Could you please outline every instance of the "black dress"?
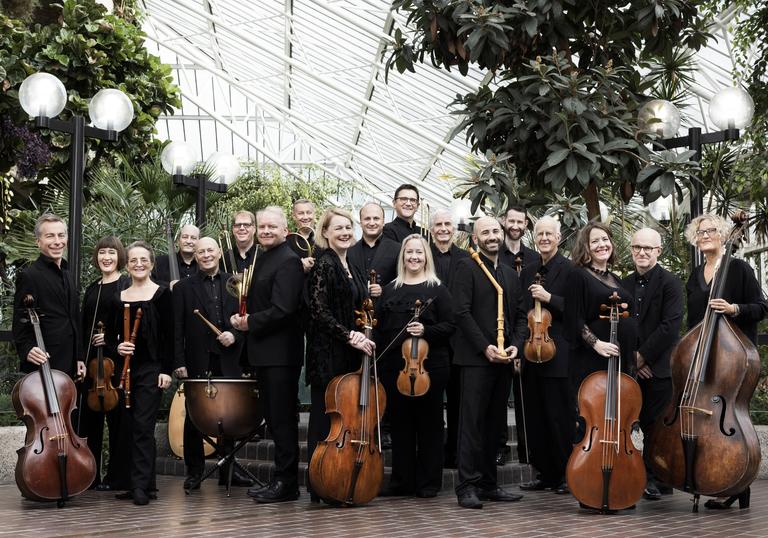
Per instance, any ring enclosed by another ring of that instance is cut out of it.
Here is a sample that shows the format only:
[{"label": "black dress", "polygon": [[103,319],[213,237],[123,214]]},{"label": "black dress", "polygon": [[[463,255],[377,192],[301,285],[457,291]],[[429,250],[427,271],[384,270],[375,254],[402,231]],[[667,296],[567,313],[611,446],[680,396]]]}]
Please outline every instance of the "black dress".
[{"label": "black dress", "polygon": [[[390,418],[392,443],[392,469],[390,490],[399,494],[435,496],[442,488],[443,438],[443,393],[447,385],[450,369],[450,353],[449,340],[455,329],[450,293],[442,284],[429,286],[425,283],[396,287],[393,282],[385,287],[376,307],[377,328],[374,334],[377,348],[383,350],[393,342],[386,354],[379,356],[378,367],[387,395],[387,413]],[[431,299],[432,303],[425,308],[419,319],[425,327],[423,337],[429,345],[429,353],[424,365],[430,377],[430,388],[425,395],[417,397],[404,396],[398,390],[396,384],[398,375],[404,364],[400,346],[410,336],[405,332],[398,334],[412,318],[416,299],[424,305]]]},{"label": "black dress", "polygon": [[311,386],[311,409],[308,428],[308,461],[310,461],[318,441],[325,439],[330,431],[330,421],[325,412],[325,390],[331,380],[336,376],[357,370],[361,363],[361,352],[350,346],[348,342],[350,331],[355,329],[355,309],[359,309],[368,287],[362,276],[350,265],[351,277],[347,274],[337,254],[331,249],[324,249],[309,274],[307,285],[309,301],[309,316],[306,340],[307,345],[305,378],[306,384]]},{"label": "black dress", "polygon": [[[121,405],[120,401],[114,409],[105,413],[93,410],[86,404],[86,397],[94,382],[89,375],[80,388],[84,395],[80,409],[79,435],[87,437],[88,445],[96,460],[97,475],[94,484],[104,483],[112,489],[128,489],[130,484],[128,470],[123,463],[128,454],[123,445],[119,444]],[[82,348],[86,353],[86,365],[90,367],[90,361],[95,359],[98,349],[90,344],[91,337],[97,330],[97,323],[102,321],[106,332],[114,325],[114,312],[112,301],[114,296],[131,284],[127,277],[121,277],[116,281],[104,284],[99,279],[90,284],[84,293],[82,311]],[[118,387],[124,359],[117,352],[115,341],[106,340],[102,351],[103,357],[112,359],[114,366],[114,372],[110,381],[113,387]],[[105,418],[109,434],[109,463],[106,474],[102,480],[101,473],[101,461],[103,442],[103,428]],[[122,400],[122,391],[118,391],[119,399]]]},{"label": "black dress", "polygon": [[121,300],[120,293],[114,294],[112,308],[114,313],[113,346],[125,339],[123,333],[123,304],[130,304],[132,327],[138,307],[142,309],[142,316],[131,362],[131,387],[130,408],[122,407],[120,441],[121,445],[130,447],[130,460],[119,464],[129,463],[131,489],[141,489],[147,492],[156,490],[155,479],[155,464],[156,450],[154,433],[162,392],[157,386],[159,373],[171,375],[173,364],[174,321],[171,292],[168,288],[161,285],[150,300],[130,302]]},{"label": "black dress", "polygon": [[[753,343],[757,343],[757,325],[768,313],[768,303],[754,274],[752,267],[742,260],[735,258],[731,260],[722,298],[730,303],[739,305],[739,314],[731,319]],[[709,299],[710,285],[704,280],[704,263],[694,269],[686,285],[688,304],[688,328],[691,329],[703,319]]]},{"label": "black dress", "polygon": [[577,394],[581,383],[590,373],[607,369],[608,359],[601,356],[584,340],[583,331],[585,326],[600,340],[607,342],[610,340],[610,320],[599,318],[602,304],[609,304],[609,297],[616,291],[622,300],[629,305],[630,317],[620,319],[618,330],[618,343],[620,350],[622,371],[633,376],[635,368],[634,354],[636,350],[636,322],[632,312],[634,300],[628,291],[621,286],[618,276],[612,273],[602,276],[597,275],[587,268],[582,267],[570,272],[567,283],[565,322],[565,334],[570,344],[570,377]]}]

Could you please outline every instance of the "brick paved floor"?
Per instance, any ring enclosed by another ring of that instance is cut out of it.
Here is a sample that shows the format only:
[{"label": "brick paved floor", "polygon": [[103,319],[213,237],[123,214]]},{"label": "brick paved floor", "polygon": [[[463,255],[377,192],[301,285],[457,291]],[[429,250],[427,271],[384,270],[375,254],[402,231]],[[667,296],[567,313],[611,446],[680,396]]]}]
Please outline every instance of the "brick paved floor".
[{"label": "brick paved floor", "polygon": [[541,536],[619,536],[623,538],[654,536],[705,537],[768,536],[768,481],[757,481],[753,487],[752,506],[749,510],[710,511],[702,508],[699,514],[690,514],[690,496],[678,492],[660,501],[641,501],[636,510],[607,516],[581,511],[573,497],[544,492],[529,493],[523,501],[513,504],[487,503],[483,510],[459,509],[454,496],[444,495],[434,499],[380,498],[365,507],[342,509],[310,504],[305,492],[299,501],[274,505],[258,505],[246,497],[242,488],[236,488],[229,499],[215,481],[205,481],[201,490],[190,496],[183,495],[181,478],[162,476],[158,478],[160,499],[145,507],[136,507],[129,501],[118,501],[109,493],[88,492],[75,499],[65,508],[22,500],[14,484],[0,485],[0,536],[26,537],[71,536],[273,536],[296,537],[324,535],[335,538],[373,536],[399,537],[504,536],[536,537]]}]

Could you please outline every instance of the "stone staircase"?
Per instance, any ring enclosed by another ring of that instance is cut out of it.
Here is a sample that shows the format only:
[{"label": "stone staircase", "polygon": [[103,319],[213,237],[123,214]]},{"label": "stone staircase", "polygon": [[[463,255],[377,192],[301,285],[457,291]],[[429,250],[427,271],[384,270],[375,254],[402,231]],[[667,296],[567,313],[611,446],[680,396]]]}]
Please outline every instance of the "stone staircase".
[{"label": "stone staircase", "polygon": [[[275,446],[268,433],[266,438],[248,443],[238,454],[238,461],[263,482],[269,482],[272,478],[274,466],[273,462]],[[497,466],[498,485],[514,485],[531,480],[532,473],[529,465],[520,463],[516,460],[516,432],[514,426],[514,413],[510,409],[508,413],[509,434],[511,453],[510,461],[503,466]],[[171,453],[167,437],[167,423],[158,423],[156,430],[158,456],[156,462],[157,474],[166,475],[185,476],[184,462]],[[307,437],[308,413],[301,413],[299,427],[300,453],[300,463],[299,482],[302,487],[306,484],[306,477],[308,465],[306,435]],[[443,469],[443,492],[453,492],[458,478],[456,469]],[[391,471],[391,450],[384,450],[385,475],[384,485],[388,484]],[[206,461],[206,470],[215,466],[217,460],[209,457]],[[211,477],[217,477],[216,472]]]}]

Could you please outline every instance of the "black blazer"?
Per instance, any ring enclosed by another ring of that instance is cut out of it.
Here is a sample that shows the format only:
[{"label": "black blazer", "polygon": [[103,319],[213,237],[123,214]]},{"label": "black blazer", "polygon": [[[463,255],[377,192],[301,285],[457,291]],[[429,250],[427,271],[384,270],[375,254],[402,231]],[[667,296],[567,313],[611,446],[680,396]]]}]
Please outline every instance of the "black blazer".
[{"label": "black blazer", "polygon": [[[451,287],[457,331],[454,341],[454,364],[462,366],[487,366],[491,365],[484,353],[488,345],[497,343],[497,291],[480,267],[473,259],[465,258],[458,262],[454,281]],[[499,283],[504,290],[505,312],[505,346],[516,345],[520,354],[527,327],[520,282],[514,270],[500,263],[497,269]],[[492,264],[484,258],[485,266],[492,270]]]},{"label": "black blazer", "polygon": [[[570,345],[565,336],[564,321],[567,306],[565,300],[567,289],[567,281],[575,266],[559,252],[546,263],[543,286],[552,296],[549,304],[541,303],[552,314],[552,324],[549,330],[550,337],[554,340],[556,347],[556,357],[550,361],[539,364],[523,360],[524,369],[542,377],[550,377],[565,378],[569,376],[569,353]],[[528,287],[533,283],[536,274],[543,270],[540,257],[534,262],[529,262],[521,273],[521,278],[526,312],[534,307],[534,302]],[[529,335],[526,330],[526,339]]]},{"label": "black blazer", "polygon": [[[682,283],[679,278],[657,264],[650,272],[649,279],[646,285],[642,303],[636,316],[637,326],[638,346],[637,350],[651,367],[654,376],[660,378],[670,378],[670,354],[680,337],[680,330],[683,314],[683,298]],[[637,288],[637,273],[633,273],[622,280],[622,286],[635,296]]]},{"label": "black blazer", "polygon": [[31,349],[37,345],[33,327],[28,319],[28,314],[23,302],[25,295],[30,294],[34,297],[45,347],[50,356],[51,367],[71,375],[75,373],[76,358],[81,356],[80,349],[79,324],[80,318],[78,302],[78,295],[67,267],[67,262],[62,260],[61,269],[48,257],[41,254],[34,262],[20,273],[17,279],[14,300],[14,312],[12,326],[12,334],[20,361],[20,371],[25,372],[36,371],[36,366],[26,360],[27,355]]},{"label": "black blazer", "polygon": [[[401,245],[395,241],[383,236],[378,239],[379,243],[373,258],[370,269],[376,270],[378,283],[385,286],[396,278],[397,274],[397,264]],[[348,263],[367,279],[365,263],[365,250],[366,246],[361,238],[357,243],[350,248],[347,253],[347,257]]]},{"label": "black blazer", "polygon": [[220,272],[220,285],[219,296],[222,303],[223,326],[217,327],[223,331],[229,331],[236,337],[236,341],[228,347],[222,346],[216,339],[215,335],[193,311],[197,308],[202,315],[211,321],[211,316],[206,307],[208,303],[203,281],[204,273],[199,272],[189,278],[180,280],[174,287],[173,293],[174,329],[174,368],[185,367],[190,378],[205,377],[209,366],[209,355],[212,351],[220,356],[220,362],[223,376],[240,378],[242,371],[239,360],[244,340],[242,333],[234,329],[230,323],[230,315],[238,309],[238,300],[226,292],[226,282],[232,276],[228,273]]},{"label": "black blazer", "polygon": [[284,243],[260,253],[256,259],[252,281],[247,300],[248,323],[247,350],[250,364],[258,367],[267,366],[300,366],[303,360],[304,348],[303,332],[299,322],[299,309],[304,282],[304,273],[300,259],[292,250],[288,243]]},{"label": "black blazer", "polygon": [[[169,287],[171,279],[170,272],[170,261],[168,255],[161,255],[156,257],[155,265],[151,273],[151,277],[154,282]],[[190,277],[197,272],[197,261],[193,258],[190,264],[186,264],[180,254],[175,253],[178,263],[180,276],[180,280]]]},{"label": "black blazer", "polygon": [[[450,289],[453,281],[453,276],[455,275],[458,263],[461,259],[470,258],[469,253],[465,250],[458,247],[453,243],[450,248],[450,261],[447,275],[437,274],[443,284]],[[433,242],[431,246],[433,258],[437,256],[439,251]]]}]

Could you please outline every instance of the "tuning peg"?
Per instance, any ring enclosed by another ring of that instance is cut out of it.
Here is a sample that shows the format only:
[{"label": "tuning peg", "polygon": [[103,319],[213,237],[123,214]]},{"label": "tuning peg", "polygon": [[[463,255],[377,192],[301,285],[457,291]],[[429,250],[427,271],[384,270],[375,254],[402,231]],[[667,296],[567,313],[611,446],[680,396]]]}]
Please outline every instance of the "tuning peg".
[{"label": "tuning peg", "polygon": [[600,306],[600,310],[604,312],[610,310],[610,308],[609,306],[605,304],[601,304]]}]

